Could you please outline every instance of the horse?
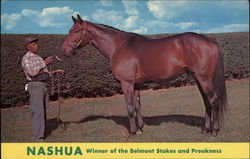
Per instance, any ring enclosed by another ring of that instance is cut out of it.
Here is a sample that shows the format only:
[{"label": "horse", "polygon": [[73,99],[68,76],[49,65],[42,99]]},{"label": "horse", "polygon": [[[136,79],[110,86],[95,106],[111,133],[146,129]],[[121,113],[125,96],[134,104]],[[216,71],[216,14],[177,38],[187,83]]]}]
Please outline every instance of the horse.
[{"label": "horse", "polygon": [[76,50],[88,44],[92,44],[105,56],[109,59],[112,69],[112,74],[120,83],[125,99],[129,122],[129,133],[134,134],[141,133],[144,123],[141,112],[140,92],[135,88],[135,84],[150,80],[152,81],[164,79],[171,79],[179,76],[185,73],[191,74],[197,85],[203,99],[205,106],[205,118],[201,133],[209,133],[216,136],[219,132],[224,114],[228,104],[227,99],[224,72],[223,57],[218,44],[207,37],[200,34],[189,32],[171,36],[172,37],[150,38],[134,33],[126,32],[107,25],[92,23],[82,19],[78,13],[77,18],[71,16],[74,23],[64,41],[62,45],[61,51],[66,57],[76,53]]}]

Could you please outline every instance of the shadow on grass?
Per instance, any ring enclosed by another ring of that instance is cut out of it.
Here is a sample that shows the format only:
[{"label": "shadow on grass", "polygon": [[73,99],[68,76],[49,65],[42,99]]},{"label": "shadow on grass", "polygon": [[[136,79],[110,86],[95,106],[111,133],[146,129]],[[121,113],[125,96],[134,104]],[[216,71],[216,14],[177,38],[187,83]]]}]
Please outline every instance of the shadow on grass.
[{"label": "shadow on grass", "polygon": [[[63,129],[67,129],[67,126],[72,123],[77,124],[79,124],[91,121],[95,121],[101,119],[113,120],[115,122],[119,125],[121,125],[127,128],[128,131],[129,129],[129,127],[128,118],[124,116],[103,116],[99,115],[101,116],[91,116],[81,119],[83,120],[77,121],[61,121],[60,119],[58,122],[56,118],[55,118],[47,120],[47,127],[46,136],[50,136],[51,133],[59,127],[62,126]],[[147,117],[143,117],[145,124],[150,125],[159,125],[163,123],[176,122],[186,124],[186,125],[198,127],[202,127],[205,119],[204,118],[204,117],[197,116],[177,115],[169,115],[165,116],[159,116]]]}]

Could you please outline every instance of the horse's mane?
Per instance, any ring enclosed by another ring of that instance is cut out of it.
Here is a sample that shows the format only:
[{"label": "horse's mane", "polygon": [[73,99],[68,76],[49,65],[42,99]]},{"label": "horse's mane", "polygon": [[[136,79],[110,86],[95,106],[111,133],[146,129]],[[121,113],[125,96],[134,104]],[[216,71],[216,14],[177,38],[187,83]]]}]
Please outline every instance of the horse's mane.
[{"label": "horse's mane", "polygon": [[89,22],[87,23],[90,23],[95,26],[101,29],[112,32],[117,32],[124,33],[130,35],[135,36],[146,37],[144,35],[136,34],[138,33],[128,32],[124,31],[108,25],[95,23]]},{"label": "horse's mane", "polygon": [[[170,34],[154,35],[143,35],[131,32],[127,32],[116,28],[108,25],[96,23],[93,23],[88,21],[88,23],[89,23],[103,30],[108,31],[112,33],[112,32],[116,32],[123,33],[130,36],[134,36],[148,39],[172,39],[180,37],[184,35],[185,36],[195,36],[200,38],[203,39],[210,41],[211,40],[207,37],[203,35],[192,32],[187,32],[179,34],[172,34],[168,35]],[[154,37],[155,36],[157,37]]]}]

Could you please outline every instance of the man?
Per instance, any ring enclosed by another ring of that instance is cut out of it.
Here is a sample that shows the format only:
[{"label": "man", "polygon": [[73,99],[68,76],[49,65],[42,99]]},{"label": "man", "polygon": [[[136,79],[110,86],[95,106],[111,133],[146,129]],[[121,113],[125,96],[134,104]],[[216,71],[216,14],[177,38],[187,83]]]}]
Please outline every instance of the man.
[{"label": "man", "polygon": [[64,70],[59,69],[55,71],[49,72],[47,68],[47,65],[53,62],[53,56],[51,56],[43,60],[43,58],[37,55],[38,47],[38,43],[36,42],[40,39],[33,37],[29,37],[25,39],[25,44],[27,51],[27,53],[23,56],[22,61],[22,66],[26,76],[26,78],[28,82],[28,91],[30,95],[30,102],[32,113],[32,141],[35,142],[39,142],[44,140],[45,127],[46,117],[46,108],[48,104],[48,100],[49,98],[47,88],[46,89],[47,84],[46,82],[50,79],[51,75],[55,73],[64,73]]}]

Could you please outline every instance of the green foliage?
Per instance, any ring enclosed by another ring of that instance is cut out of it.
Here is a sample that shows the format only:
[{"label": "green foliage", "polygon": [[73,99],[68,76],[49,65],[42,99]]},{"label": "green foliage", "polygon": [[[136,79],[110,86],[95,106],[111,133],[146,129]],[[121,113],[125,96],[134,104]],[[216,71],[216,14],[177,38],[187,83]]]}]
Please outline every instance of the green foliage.
[{"label": "green foliage", "polygon": [[[44,58],[53,55],[57,55],[63,58],[64,62],[55,61],[49,67],[50,70],[54,70],[60,68],[64,69],[66,73],[62,76],[54,77],[49,83],[50,100],[57,100],[58,79],[60,86],[60,95],[65,98],[72,97],[82,98],[83,97],[100,97],[109,96],[122,92],[118,81],[113,77],[110,65],[109,60],[102,55],[95,47],[88,45],[77,51],[76,55],[69,58],[61,56],[60,51],[61,45],[66,35],[40,35],[32,35],[39,38],[39,55]],[[1,37],[1,107],[19,106],[28,103],[28,93],[24,91],[24,87],[26,80],[21,65],[22,58],[26,52],[23,42],[25,38],[31,35],[23,35],[3,34]],[[244,33],[207,34],[208,37],[218,42],[224,55],[225,75],[226,79],[241,78],[249,77],[249,33]],[[156,89],[180,86],[194,84],[194,80],[187,75],[182,75],[182,76],[172,81],[166,81],[148,82],[135,86],[141,89]],[[154,35],[157,36],[170,36],[168,35]]]}]

